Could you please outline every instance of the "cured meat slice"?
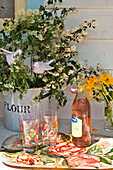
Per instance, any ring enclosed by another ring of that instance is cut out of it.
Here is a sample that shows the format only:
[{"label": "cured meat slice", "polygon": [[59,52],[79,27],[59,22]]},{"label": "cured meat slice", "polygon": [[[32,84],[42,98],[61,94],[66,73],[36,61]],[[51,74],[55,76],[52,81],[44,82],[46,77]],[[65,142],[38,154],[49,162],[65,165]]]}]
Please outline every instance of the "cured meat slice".
[{"label": "cured meat slice", "polygon": [[71,166],[76,166],[79,167],[77,166],[84,167],[84,166],[91,167],[100,167],[101,166],[100,159],[97,157],[90,155],[82,153],[83,154],[74,155],[70,156],[67,158],[66,159],[68,165]]},{"label": "cured meat slice", "polygon": [[49,147],[49,151],[53,154],[58,156],[67,157],[71,155],[72,154],[76,154],[84,151],[85,153],[85,149],[84,148],[80,148],[76,147],[73,143],[64,142],[53,146],[51,146]]},{"label": "cured meat slice", "polygon": [[16,159],[17,163],[30,164],[35,164],[33,163],[37,164],[39,162],[40,158],[38,156],[30,154],[25,153],[24,155],[18,155],[17,157],[17,161]]}]

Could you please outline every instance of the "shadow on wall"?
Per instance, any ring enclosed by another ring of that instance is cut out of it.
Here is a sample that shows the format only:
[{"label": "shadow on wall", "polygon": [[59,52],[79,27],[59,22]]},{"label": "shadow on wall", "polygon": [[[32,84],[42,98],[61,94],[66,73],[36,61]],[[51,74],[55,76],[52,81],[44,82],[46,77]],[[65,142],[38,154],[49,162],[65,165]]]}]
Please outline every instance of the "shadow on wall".
[{"label": "shadow on wall", "polygon": [[1,92],[0,94],[0,117],[4,117],[4,98]]}]

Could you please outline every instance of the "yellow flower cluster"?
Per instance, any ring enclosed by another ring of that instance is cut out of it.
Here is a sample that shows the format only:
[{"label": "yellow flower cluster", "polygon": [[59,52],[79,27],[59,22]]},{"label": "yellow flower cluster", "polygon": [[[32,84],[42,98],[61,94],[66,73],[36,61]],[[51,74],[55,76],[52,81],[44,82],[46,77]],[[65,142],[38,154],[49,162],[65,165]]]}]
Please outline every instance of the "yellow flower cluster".
[{"label": "yellow flower cluster", "polygon": [[104,98],[106,97],[104,96],[108,94],[106,93],[108,93],[106,88],[107,88],[111,87],[109,86],[113,84],[113,79],[111,75],[109,74],[100,74],[100,76],[98,77],[94,76],[94,75],[85,80],[85,89],[87,93],[88,91],[89,95],[89,99],[90,101],[93,97],[94,92],[97,98],[100,96]]}]

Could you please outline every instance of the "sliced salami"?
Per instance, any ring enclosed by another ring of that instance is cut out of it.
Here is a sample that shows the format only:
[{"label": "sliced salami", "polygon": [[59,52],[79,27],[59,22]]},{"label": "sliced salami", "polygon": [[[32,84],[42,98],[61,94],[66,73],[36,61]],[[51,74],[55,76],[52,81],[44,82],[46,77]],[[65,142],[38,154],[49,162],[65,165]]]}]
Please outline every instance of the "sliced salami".
[{"label": "sliced salami", "polygon": [[17,160],[16,158],[17,163],[30,164],[35,164],[33,163],[37,164],[39,161],[40,159],[41,158],[35,155],[24,153],[24,155],[21,155],[17,156]]},{"label": "sliced salami", "polygon": [[81,152],[85,152],[85,148],[80,148],[76,147],[73,143],[64,142],[53,146],[51,146],[49,147],[49,151],[53,154],[58,156],[67,157],[71,155],[72,154],[77,154]]},{"label": "sliced salami", "polygon": [[66,158],[67,164],[70,166],[72,166],[77,167],[75,166],[79,167],[77,166],[83,167],[87,166],[88,167],[100,167],[101,166],[100,159],[97,157],[83,153],[81,154],[69,156],[70,157]]}]

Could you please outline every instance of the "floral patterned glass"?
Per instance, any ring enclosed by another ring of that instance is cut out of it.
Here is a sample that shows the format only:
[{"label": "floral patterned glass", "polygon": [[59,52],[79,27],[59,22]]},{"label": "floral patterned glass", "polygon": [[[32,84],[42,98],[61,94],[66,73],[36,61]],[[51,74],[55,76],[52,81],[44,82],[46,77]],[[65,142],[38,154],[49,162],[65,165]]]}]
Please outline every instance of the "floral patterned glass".
[{"label": "floral patterned glass", "polygon": [[33,152],[37,149],[38,141],[39,124],[39,119],[38,115],[29,113],[28,114],[26,113],[22,113],[24,114],[20,114],[19,119],[20,129],[22,137],[23,147],[26,152]]},{"label": "floral patterned glass", "polygon": [[46,110],[41,112],[41,127],[42,137],[43,143],[46,145],[50,145],[48,146],[52,145],[55,145],[56,143],[57,138],[58,126],[58,112],[54,110],[50,109]]}]

